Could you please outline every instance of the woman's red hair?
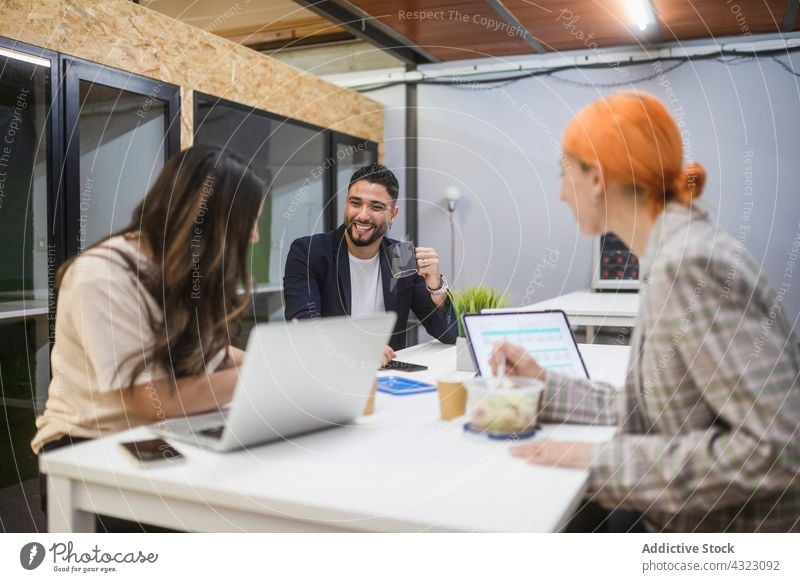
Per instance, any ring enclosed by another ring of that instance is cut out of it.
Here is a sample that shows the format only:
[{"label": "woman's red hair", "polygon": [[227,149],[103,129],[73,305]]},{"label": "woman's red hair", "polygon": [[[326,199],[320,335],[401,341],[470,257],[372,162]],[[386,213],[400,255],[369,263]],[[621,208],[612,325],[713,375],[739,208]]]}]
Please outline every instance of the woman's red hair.
[{"label": "woman's red hair", "polygon": [[694,198],[701,194],[706,178],[705,170],[700,164],[692,162],[683,167],[682,139],[678,126],[663,104],[655,96],[642,92],[622,92],[595,101],[580,111],[566,127],[563,142],[564,152],[584,162],[599,165],[606,185],[633,186],[638,195],[646,196],[648,208],[653,216],[659,215],[668,201],[676,200],[688,206]]}]

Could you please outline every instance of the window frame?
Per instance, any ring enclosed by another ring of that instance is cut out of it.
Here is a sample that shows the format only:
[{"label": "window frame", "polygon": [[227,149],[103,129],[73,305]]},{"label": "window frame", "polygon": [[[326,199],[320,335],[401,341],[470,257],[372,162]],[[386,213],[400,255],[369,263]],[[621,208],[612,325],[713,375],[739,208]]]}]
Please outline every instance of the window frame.
[{"label": "window frame", "polygon": [[165,161],[180,151],[180,114],[181,108],[180,87],[148,77],[124,71],[68,55],[60,55],[63,84],[62,106],[63,110],[63,145],[64,159],[63,164],[64,238],[63,242],[65,257],[69,258],[79,252],[80,206],[80,136],[79,132],[80,114],[80,82],[84,81],[131,93],[165,103],[164,130]]},{"label": "window frame", "polygon": [[55,273],[66,258],[64,245],[65,239],[62,181],[63,156],[62,135],[63,112],[60,106],[61,74],[61,61],[57,52],[9,38],[0,36],[0,48],[13,52],[49,61],[50,77],[48,97],[49,101],[49,108],[45,121],[45,145],[47,169],[46,186],[48,272],[47,277],[48,317],[48,338],[54,338],[56,297],[55,286]]},{"label": "window frame", "polygon": [[374,152],[376,159],[378,155],[378,143],[373,141],[343,133],[300,120],[255,107],[246,105],[210,94],[197,91],[193,91],[193,135],[196,136],[200,120],[199,109],[200,100],[211,101],[215,105],[226,106],[250,115],[256,114],[281,123],[286,123],[299,127],[315,131],[323,135],[324,143],[324,155],[320,163],[326,168],[322,175],[323,197],[323,231],[330,231],[336,228],[341,217],[338,216],[336,192],[336,169],[337,165],[336,144],[343,143],[356,146],[360,143],[366,143],[369,151]]}]

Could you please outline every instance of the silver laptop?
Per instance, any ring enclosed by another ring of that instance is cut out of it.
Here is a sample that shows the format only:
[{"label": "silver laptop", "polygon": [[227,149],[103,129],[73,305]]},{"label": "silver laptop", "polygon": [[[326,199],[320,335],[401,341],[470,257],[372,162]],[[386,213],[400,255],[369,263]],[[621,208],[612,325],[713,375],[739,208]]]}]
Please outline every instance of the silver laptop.
[{"label": "silver laptop", "polygon": [[160,436],[207,447],[219,451],[229,451],[348,423],[362,414],[370,394],[383,350],[387,344],[397,316],[390,312],[361,318],[341,317],[307,320],[296,323],[273,323],[256,326],[249,337],[245,362],[230,407],[220,412],[166,420],[150,428]]}]

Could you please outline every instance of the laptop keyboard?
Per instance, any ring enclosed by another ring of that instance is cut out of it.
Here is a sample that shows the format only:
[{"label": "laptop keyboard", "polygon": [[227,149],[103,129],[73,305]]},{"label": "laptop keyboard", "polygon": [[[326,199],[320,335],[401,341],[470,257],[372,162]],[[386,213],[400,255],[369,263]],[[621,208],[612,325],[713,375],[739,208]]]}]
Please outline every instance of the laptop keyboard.
[{"label": "laptop keyboard", "polygon": [[198,431],[198,433],[204,436],[217,439],[221,439],[225,426],[221,425],[219,426],[210,428]]}]

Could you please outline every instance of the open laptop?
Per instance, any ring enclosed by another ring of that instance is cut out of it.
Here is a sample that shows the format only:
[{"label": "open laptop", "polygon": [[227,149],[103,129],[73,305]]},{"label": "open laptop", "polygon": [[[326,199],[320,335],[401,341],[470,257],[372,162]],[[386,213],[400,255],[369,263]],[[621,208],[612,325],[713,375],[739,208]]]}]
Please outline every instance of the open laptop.
[{"label": "open laptop", "polygon": [[255,326],[248,339],[246,359],[230,405],[225,411],[166,420],[150,428],[160,436],[207,447],[219,451],[228,451],[344,424],[361,415],[369,397],[382,354],[395,324],[396,314],[390,312],[361,318],[340,317],[306,320],[296,323],[273,323]]},{"label": "open laptop", "polygon": [[574,377],[590,378],[565,312],[559,310],[499,312],[484,314],[467,314],[463,316],[463,323],[467,336],[472,356],[480,375],[490,377],[492,373],[489,359],[496,343],[503,340],[520,345],[545,369],[555,370]]}]

